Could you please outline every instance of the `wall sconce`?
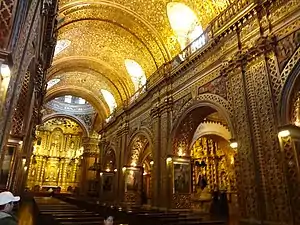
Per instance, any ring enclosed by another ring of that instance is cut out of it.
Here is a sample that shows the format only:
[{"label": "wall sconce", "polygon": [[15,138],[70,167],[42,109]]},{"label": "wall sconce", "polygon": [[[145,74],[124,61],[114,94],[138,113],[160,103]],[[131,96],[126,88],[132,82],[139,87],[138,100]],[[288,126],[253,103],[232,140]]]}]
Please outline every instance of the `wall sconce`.
[{"label": "wall sconce", "polygon": [[24,158],[22,159],[23,167],[26,163],[26,158]]},{"label": "wall sconce", "polygon": [[236,140],[235,139],[231,139],[230,142],[230,147],[234,149],[236,149],[238,146],[238,144]]},{"label": "wall sconce", "polygon": [[167,163],[169,163],[173,160],[171,159],[173,158],[169,157],[166,159]]},{"label": "wall sconce", "polygon": [[103,172],[100,172],[100,176],[104,175],[103,174]]},{"label": "wall sconce", "polygon": [[114,169],[114,172],[117,172],[117,169]]},{"label": "wall sconce", "polygon": [[154,165],[154,161],[152,160],[150,163],[150,165]]},{"label": "wall sconce", "polygon": [[26,166],[24,166],[24,171],[27,171],[28,167]]},{"label": "wall sconce", "polygon": [[10,78],[11,72],[9,66],[6,64],[1,64],[0,72],[1,74],[2,79],[9,78]]},{"label": "wall sconce", "polygon": [[110,169],[106,169],[106,172],[110,172]]},{"label": "wall sconce", "polygon": [[288,137],[290,135],[290,131],[288,130],[283,130],[279,132],[278,135],[279,137],[283,138],[284,137]]},{"label": "wall sconce", "polygon": [[238,147],[238,143],[235,141],[233,142],[231,142],[230,145],[231,148],[236,149]]},{"label": "wall sconce", "polygon": [[124,168],[123,166],[122,171],[125,172],[127,168],[125,166]]}]

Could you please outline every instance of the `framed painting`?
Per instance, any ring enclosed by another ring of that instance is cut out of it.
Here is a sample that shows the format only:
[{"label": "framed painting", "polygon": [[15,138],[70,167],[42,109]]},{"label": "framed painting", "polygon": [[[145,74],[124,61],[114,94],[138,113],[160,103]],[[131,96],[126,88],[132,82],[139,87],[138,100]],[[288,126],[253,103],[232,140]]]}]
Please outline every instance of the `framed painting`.
[{"label": "framed painting", "polygon": [[113,180],[114,176],[115,175],[111,174],[107,173],[109,174],[103,174],[103,181],[102,185],[103,189],[103,192],[112,192],[113,190]]},{"label": "framed painting", "polygon": [[141,170],[137,168],[128,168],[125,173],[125,191],[138,191],[140,187],[139,185],[141,182]]},{"label": "framed painting", "polygon": [[176,160],[173,164],[173,192],[175,193],[182,194],[186,194],[190,193],[191,189],[191,180],[190,163],[186,162],[176,162]]}]

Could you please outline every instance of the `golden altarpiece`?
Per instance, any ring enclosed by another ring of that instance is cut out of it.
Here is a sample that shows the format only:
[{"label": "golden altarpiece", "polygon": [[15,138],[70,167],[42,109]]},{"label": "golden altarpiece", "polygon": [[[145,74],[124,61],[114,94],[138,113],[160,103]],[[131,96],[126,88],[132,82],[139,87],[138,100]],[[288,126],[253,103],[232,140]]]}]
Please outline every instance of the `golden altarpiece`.
[{"label": "golden altarpiece", "polygon": [[225,140],[218,136],[210,135],[206,135],[196,140],[193,146],[191,155],[193,168],[192,167],[193,190],[196,194],[201,191],[200,189],[208,188],[210,192],[214,190],[228,191],[232,191],[236,190],[235,184],[234,165],[234,150],[229,146],[229,142]]},{"label": "golden altarpiece", "polygon": [[27,181],[27,187],[31,190],[37,191],[44,190],[46,191],[50,188],[60,188],[62,192],[71,191],[78,185],[80,174],[80,163],[83,152],[82,141],[82,137],[83,133],[81,128],[77,123],[65,118],[56,118],[49,120],[39,127],[36,132],[36,140],[34,144],[34,148],[30,163]]}]

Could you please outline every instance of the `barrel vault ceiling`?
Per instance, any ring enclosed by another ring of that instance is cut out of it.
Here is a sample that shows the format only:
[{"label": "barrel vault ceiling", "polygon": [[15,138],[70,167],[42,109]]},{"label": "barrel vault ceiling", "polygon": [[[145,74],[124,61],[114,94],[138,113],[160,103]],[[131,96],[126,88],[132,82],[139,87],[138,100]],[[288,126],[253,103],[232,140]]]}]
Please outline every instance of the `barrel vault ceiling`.
[{"label": "barrel vault ceiling", "polygon": [[[119,106],[135,92],[135,88],[123,62],[127,59],[133,60],[141,66],[148,78],[159,66],[170,60],[180,52],[180,46],[168,20],[167,9],[167,3],[176,1],[161,0],[60,0],[58,16],[58,43],[64,43],[65,47],[57,54],[55,54],[52,65],[47,74],[48,81],[55,79],[61,80],[49,88],[46,97],[46,101],[65,95],[71,95],[83,98],[93,106],[98,114],[98,122],[107,118],[110,114],[109,106],[101,94],[101,88],[109,91],[114,97]],[[183,3],[194,11],[204,30],[210,21],[226,7],[228,0],[179,0],[175,2]]]}]

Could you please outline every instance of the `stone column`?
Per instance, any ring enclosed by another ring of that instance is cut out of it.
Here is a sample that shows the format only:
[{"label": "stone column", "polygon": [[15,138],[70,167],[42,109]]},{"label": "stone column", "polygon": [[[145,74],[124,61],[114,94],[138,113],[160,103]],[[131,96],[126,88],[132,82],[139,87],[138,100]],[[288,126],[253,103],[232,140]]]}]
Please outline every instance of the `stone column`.
[{"label": "stone column", "polygon": [[87,195],[89,180],[93,179],[93,177],[91,177],[91,173],[89,169],[94,163],[97,158],[99,158],[99,149],[98,145],[99,141],[99,137],[85,137],[87,138],[83,138],[82,144],[84,149],[82,161],[81,165],[81,174],[80,187],[80,191],[82,195]]}]

